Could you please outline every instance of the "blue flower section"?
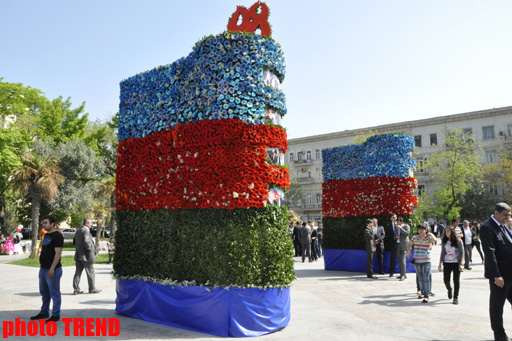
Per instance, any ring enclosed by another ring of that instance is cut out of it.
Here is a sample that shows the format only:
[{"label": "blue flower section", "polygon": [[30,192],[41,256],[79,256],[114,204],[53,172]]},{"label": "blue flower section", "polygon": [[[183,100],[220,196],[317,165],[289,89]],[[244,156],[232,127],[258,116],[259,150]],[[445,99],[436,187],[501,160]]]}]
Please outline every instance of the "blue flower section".
[{"label": "blue flower section", "polygon": [[161,66],[127,79],[121,83],[119,130],[119,140],[142,137],[177,125],[206,119],[215,120],[223,118],[237,118],[248,124],[262,124],[265,116],[265,108],[272,108],[283,116],[286,114],[285,96],[282,91],[264,85],[263,70],[268,69],[277,75],[282,82],[285,74],[285,62],[284,55],[279,45],[271,39],[257,35],[225,32],[219,35],[205,38],[196,45],[190,55],[169,65]]},{"label": "blue flower section", "polygon": [[387,134],[383,135],[376,135],[368,138],[364,144],[340,146],[322,150],[323,166],[322,170],[324,182],[331,180],[339,180],[360,179],[385,176],[405,178],[409,177],[409,169],[416,166],[415,160],[410,157],[410,153],[414,148],[414,140],[412,136],[400,134]]}]

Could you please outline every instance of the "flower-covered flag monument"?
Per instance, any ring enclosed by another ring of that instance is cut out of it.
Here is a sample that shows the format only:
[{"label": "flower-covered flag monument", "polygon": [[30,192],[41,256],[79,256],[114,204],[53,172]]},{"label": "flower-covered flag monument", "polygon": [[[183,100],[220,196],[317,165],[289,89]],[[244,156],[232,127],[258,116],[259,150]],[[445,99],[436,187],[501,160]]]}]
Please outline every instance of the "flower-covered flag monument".
[{"label": "flower-covered flag monument", "polygon": [[283,190],[289,186],[289,172],[283,165],[283,155],[287,148],[286,134],[279,121],[286,112],[285,97],[279,87],[285,76],[284,55],[279,45],[270,38],[267,6],[259,1],[249,9],[239,6],[228,23],[228,31],[201,39],[187,57],[124,80],[121,84],[116,202],[118,225],[114,271],[117,282],[116,311],[120,314],[187,329],[223,336],[258,336],[284,328],[290,320],[290,286],[294,278],[292,245],[288,234],[286,209],[281,205]]},{"label": "flower-covered flag monument", "polygon": [[[417,197],[413,195],[413,189],[418,186],[412,172],[415,162],[411,157],[414,146],[413,136],[400,134],[373,135],[362,144],[341,146],[322,150],[323,165],[322,208],[324,228],[325,268],[331,270],[366,271],[366,254],[363,234],[366,219],[376,217],[381,225],[386,225],[392,212],[407,219],[413,212],[413,207],[418,205]],[[384,260],[384,271],[389,271],[389,261]],[[385,259],[390,257],[385,253]]]}]

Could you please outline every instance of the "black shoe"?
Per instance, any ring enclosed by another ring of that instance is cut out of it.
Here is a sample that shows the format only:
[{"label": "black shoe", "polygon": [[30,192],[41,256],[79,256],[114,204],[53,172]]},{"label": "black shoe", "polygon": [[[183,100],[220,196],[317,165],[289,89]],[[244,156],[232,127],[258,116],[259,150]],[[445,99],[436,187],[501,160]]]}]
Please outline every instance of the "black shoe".
[{"label": "black shoe", "polygon": [[50,318],[46,320],[46,323],[51,322],[56,322],[60,321],[60,317],[56,316],[51,316]]},{"label": "black shoe", "polygon": [[76,295],[83,294],[83,291],[79,291],[75,290],[73,293],[73,295]]},{"label": "black shoe", "polygon": [[103,290],[97,289],[93,289],[95,290],[89,291],[89,294],[94,294],[99,293]]},{"label": "black shoe", "polygon": [[49,317],[49,315],[47,314],[38,314],[29,318],[31,319],[29,320],[36,320],[45,319]]},{"label": "black shoe", "polygon": [[453,300],[453,304],[456,305],[460,304],[459,303],[458,300],[458,298],[454,298]]},{"label": "black shoe", "polygon": [[451,299],[452,299],[452,289],[449,289],[448,292],[448,298]]}]

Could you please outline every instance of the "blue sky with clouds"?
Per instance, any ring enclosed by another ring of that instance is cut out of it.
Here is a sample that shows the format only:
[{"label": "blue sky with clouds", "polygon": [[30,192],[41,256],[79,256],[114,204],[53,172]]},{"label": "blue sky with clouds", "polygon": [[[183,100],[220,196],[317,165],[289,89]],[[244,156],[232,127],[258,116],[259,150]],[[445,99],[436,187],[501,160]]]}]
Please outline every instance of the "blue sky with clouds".
[{"label": "blue sky with clouds", "polygon": [[[288,113],[283,122],[291,138],[512,105],[512,1],[444,0],[422,1],[339,0],[335,1],[267,0],[274,39],[280,43],[286,56],[287,74],[282,86],[287,98]],[[188,1],[160,0],[87,0],[23,0],[0,0],[0,75],[5,81],[25,84],[43,90],[49,98],[70,97],[77,107],[84,100],[91,119],[106,119],[118,110],[120,81],[137,73],[170,63],[190,53],[194,44],[205,35],[216,34],[226,30],[227,21],[238,5],[250,6],[255,2],[246,0]]]}]

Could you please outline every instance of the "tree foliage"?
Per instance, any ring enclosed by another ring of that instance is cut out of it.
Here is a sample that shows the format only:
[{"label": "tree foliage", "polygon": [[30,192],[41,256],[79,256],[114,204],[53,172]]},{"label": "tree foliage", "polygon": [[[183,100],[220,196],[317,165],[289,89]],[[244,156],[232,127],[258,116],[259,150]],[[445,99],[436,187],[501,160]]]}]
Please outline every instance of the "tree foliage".
[{"label": "tree foliage", "polygon": [[426,165],[434,182],[434,186],[435,190],[434,195],[437,200],[436,211],[446,217],[452,217],[459,216],[461,208],[460,198],[471,188],[471,184],[478,180],[482,173],[482,166],[480,157],[478,153],[479,149],[478,143],[470,133],[466,133],[461,129],[456,129],[447,133],[446,140],[446,148],[442,151],[432,154]]}]

